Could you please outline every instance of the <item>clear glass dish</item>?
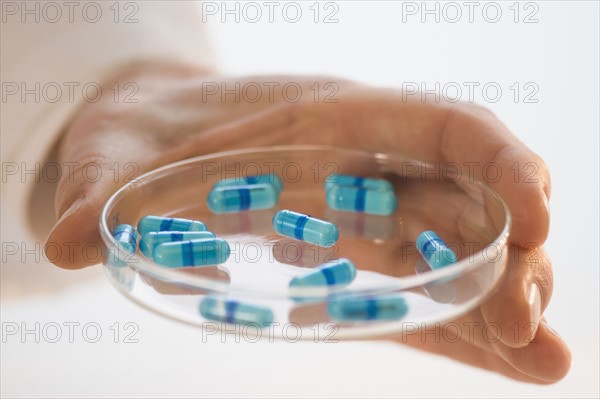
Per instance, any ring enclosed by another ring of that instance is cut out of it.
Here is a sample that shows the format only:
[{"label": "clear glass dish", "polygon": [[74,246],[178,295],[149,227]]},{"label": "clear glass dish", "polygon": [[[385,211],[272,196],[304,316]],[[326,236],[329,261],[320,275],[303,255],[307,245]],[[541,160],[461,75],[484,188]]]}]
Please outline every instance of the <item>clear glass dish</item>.
[{"label": "clear glass dish", "polygon": [[[319,146],[281,146],[231,151],[193,158],[156,169],[125,185],[108,200],[101,214],[100,231],[107,250],[105,267],[114,286],[130,299],[162,315],[210,330],[243,328],[243,332],[296,340],[331,336],[336,339],[368,337],[395,333],[453,319],[471,310],[489,295],[502,277],[506,264],[506,250],[511,218],[506,204],[492,189],[446,165],[427,164],[395,154],[386,154]],[[217,266],[171,269],[157,265],[139,253],[130,255],[119,249],[111,233],[119,223],[135,225],[145,214],[193,219],[203,221],[213,233],[229,242],[232,254],[226,262]],[[384,178],[393,183],[398,200],[398,208],[392,216],[376,216],[330,210],[325,201],[324,179],[332,173]],[[285,184],[278,202],[273,209],[216,215],[207,208],[206,198],[214,183],[219,179],[276,172]],[[341,236],[335,246],[323,248],[280,236],[274,232],[271,223],[273,215],[280,209],[289,209],[327,220],[337,225]],[[336,298],[377,298],[390,295],[404,298],[408,311],[399,319],[342,321],[332,319],[327,306]],[[208,295],[271,309],[274,319],[269,327],[250,325],[230,325],[203,318],[199,312],[200,301]],[[357,277],[348,287],[326,290],[311,287],[290,291],[288,284],[291,278],[322,263],[342,257],[351,259],[357,266]],[[416,249],[415,239],[424,230],[435,230],[457,254],[458,263],[432,271]]]}]

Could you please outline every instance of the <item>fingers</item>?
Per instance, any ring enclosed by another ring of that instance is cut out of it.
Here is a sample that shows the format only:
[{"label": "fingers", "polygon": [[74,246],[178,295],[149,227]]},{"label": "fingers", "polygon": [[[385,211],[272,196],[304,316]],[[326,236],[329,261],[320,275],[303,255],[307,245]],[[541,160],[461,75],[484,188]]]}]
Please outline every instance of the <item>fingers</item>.
[{"label": "fingers", "polygon": [[364,149],[383,152],[396,151],[411,157],[434,163],[452,163],[465,174],[471,174],[491,185],[506,201],[513,215],[513,226],[511,232],[511,241],[523,246],[530,242],[542,244],[547,237],[549,224],[549,210],[550,180],[547,168],[543,161],[520,141],[490,112],[481,107],[467,104],[441,104],[411,100],[401,93],[379,92],[378,94],[364,95],[360,93],[350,93],[334,106],[346,107],[343,121],[337,121],[337,125],[344,129],[355,138],[355,145]]},{"label": "fingers", "polygon": [[511,331],[513,334],[506,334],[501,337],[502,342],[509,347],[517,348],[527,346],[534,338],[542,315],[552,295],[553,281],[550,261],[544,249],[535,247],[527,250],[511,246],[507,252],[507,267],[506,276],[496,293],[480,307],[486,322],[495,323],[504,331]]},{"label": "fingers", "polygon": [[492,114],[486,110],[471,106],[456,108],[450,112],[442,138],[442,149],[445,161],[477,162],[487,166],[474,168],[479,178],[487,181],[507,202],[513,217],[513,228],[511,232],[511,242],[524,246],[532,242],[541,245],[546,239],[549,227],[549,212],[548,201],[550,193],[550,180],[548,170],[544,162],[521,142]]},{"label": "fingers", "polygon": [[496,293],[478,309],[461,318],[456,324],[461,327],[462,338],[482,349],[495,352],[516,369],[536,379],[548,382],[554,382],[564,377],[570,368],[571,356],[567,346],[544,322],[539,321],[550,299],[552,292],[552,278],[551,265],[546,253],[542,248],[523,249],[512,245],[507,253],[507,267],[506,276]]},{"label": "fingers", "polygon": [[[455,336],[462,342],[488,352],[497,354],[508,364],[519,372],[542,382],[554,382],[563,378],[570,369],[571,357],[568,347],[564,342],[545,322],[541,322],[537,329],[535,339],[529,341],[528,346],[516,348],[505,345],[502,338],[506,336],[511,337],[515,335],[515,328],[506,329],[498,324],[484,320],[480,310],[476,309],[458,320],[443,326],[438,326],[437,330],[441,330],[433,336],[450,343],[455,343],[451,337]],[[427,333],[420,336],[427,338]]]},{"label": "fingers", "polygon": [[[515,367],[501,356],[491,350],[478,347],[470,343],[460,340],[455,340],[451,337],[441,340],[433,338],[438,336],[430,333],[428,335],[418,334],[411,334],[405,335],[395,340],[406,344],[414,348],[445,357],[476,367],[494,372],[515,380],[532,383],[542,384],[550,382],[548,379],[541,379],[531,375],[523,368],[520,369]],[[559,378],[558,373],[552,375]]]},{"label": "fingers", "polygon": [[496,350],[499,355],[516,369],[534,378],[548,382],[555,382],[565,377],[570,368],[571,362],[571,354],[565,342],[549,327],[547,323],[541,322],[537,331],[535,341],[523,348],[512,348],[505,345],[496,345]]}]

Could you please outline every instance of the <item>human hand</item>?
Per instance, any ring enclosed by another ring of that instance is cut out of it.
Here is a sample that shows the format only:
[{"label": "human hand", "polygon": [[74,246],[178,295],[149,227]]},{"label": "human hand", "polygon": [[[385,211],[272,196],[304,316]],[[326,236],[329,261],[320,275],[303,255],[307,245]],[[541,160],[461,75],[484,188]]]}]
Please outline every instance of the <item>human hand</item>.
[{"label": "human hand", "polygon": [[[284,97],[281,90],[274,90],[274,97],[263,95],[255,102],[236,102],[231,94],[222,101],[220,95],[206,96],[207,82],[220,84],[223,79],[192,68],[173,66],[142,66],[119,76],[122,82],[137,82],[139,103],[117,103],[105,96],[96,103],[86,104],[74,118],[60,143],[59,154],[60,162],[75,162],[80,168],[92,161],[101,166],[103,172],[98,182],[87,181],[77,167],[58,183],[55,205],[59,219],[47,239],[53,246],[76,242],[101,244],[97,223],[102,207],[111,194],[125,182],[125,175],[115,181],[113,165],[136,164],[136,176],[162,165],[193,156],[237,148],[283,144],[321,144],[351,147],[380,152],[400,152],[414,158],[430,162],[478,163],[482,165],[493,162],[504,172],[496,182],[487,181],[507,202],[513,216],[513,225],[510,236],[511,250],[526,255],[509,262],[505,279],[495,295],[462,319],[497,324],[505,332],[513,326],[531,326],[532,331],[519,328],[516,336],[503,335],[499,342],[492,343],[480,338],[471,342],[443,343],[414,341],[409,344],[472,364],[497,371],[514,378],[538,382],[556,381],[565,375],[570,365],[570,354],[565,344],[541,319],[552,292],[552,275],[550,262],[541,246],[548,235],[550,182],[547,169],[543,161],[522,143],[489,111],[473,105],[423,102],[405,98],[400,91],[373,88],[350,82],[336,81],[338,103],[315,102],[310,88],[317,81],[322,89],[329,80],[323,79],[273,76],[240,80],[241,86],[248,82],[257,82],[264,88],[266,82],[297,82],[306,94],[295,104]],[[54,261],[58,266],[71,269],[87,266],[88,262],[82,254],[66,250]],[[515,164],[523,176],[531,177],[528,165],[536,165],[535,176],[527,181],[513,179]],[[475,177],[487,180],[481,169],[475,169]],[[227,89],[234,87],[235,81],[230,80]],[[537,262],[522,262],[533,258]]]}]

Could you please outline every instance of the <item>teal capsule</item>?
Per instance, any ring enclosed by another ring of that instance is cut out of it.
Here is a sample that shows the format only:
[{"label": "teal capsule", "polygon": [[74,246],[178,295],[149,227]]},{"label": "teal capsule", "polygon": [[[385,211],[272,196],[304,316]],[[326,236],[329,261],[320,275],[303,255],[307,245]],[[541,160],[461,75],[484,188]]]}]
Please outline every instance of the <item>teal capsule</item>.
[{"label": "teal capsule", "polygon": [[393,191],[393,187],[391,183],[384,179],[374,178],[368,178],[339,174],[332,174],[326,178],[324,183],[326,191],[336,186],[351,186],[368,189],[380,190]]},{"label": "teal capsule", "polygon": [[327,309],[330,318],[335,321],[346,322],[353,322],[379,320],[398,320],[405,316],[408,311],[408,307],[404,298],[398,295],[388,295],[365,298],[355,298],[349,297],[338,299],[334,299],[328,302]]},{"label": "teal capsule", "polygon": [[140,240],[139,245],[140,252],[145,256],[151,258],[154,250],[159,244],[170,242],[185,241],[208,238],[215,238],[215,236],[212,232],[204,231],[175,232],[169,231],[164,231],[162,232],[151,232],[143,234]]},{"label": "teal capsule", "polygon": [[437,269],[445,267],[454,263],[457,261],[456,255],[438,235],[438,234],[433,231],[424,231],[417,237],[416,246],[418,250],[432,269]]},{"label": "teal capsule", "polygon": [[129,253],[132,254],[136,252],[138,234],[133,226],[126,224],[119,224],[114,230],[112,234],[115,239],[119,244],[122,247]]},{"label": "teal capsule", "polygon": [[276,213],[272,220],[273,229],[279,234],[291,238],[325,247],[329,247],[335,244],[340,236],[337,228],[334,224],[313,217],[289,210],[283,210]]},{"label": "teal capsule", "polygon": [[356,267],[349,259],[341,258],[321,265],[302,275],[294,277],[289,284],[289,288],[298,287],[340,286],[349,284],[356,278]]},{"label": "teal capsule", "polygon": [[397,199],[394,191],[384,190],[375,190],[352,186],[344,186],[338,185],[329,189],[326,194],[326,200],[329,207],[334,210],[387,216],[393,214],[397,207]]},{"label": "teal capsule", "polygon": [[225,240],[218,238],[207,238],[194,240],[165,243],[156,246],[153,253],[153,258],[154,262],[160,265],[168,267],[181,267],[214,265],[224,263],[228,258],[230,254],[230,246]]},{"label": "teal capsule", "polygon": [[127,266],[127,262],[136,251],[138,234],[133,226],[126,224],[120,224],[114,229],[112,233],[117,243],[117,245],[108,249],[108,262],[110,266],[114,266],[117,268],[123,268]]},{"label": "teal capsule", "polygon": [[249,210],[258,210],[271,208],[277,203],[278,197],[278,193],[272,184],[255,184],[254,185],[238,186],[229,186],[212,189],[208,196],[207,201],[209,209],[216,214],[231,213]]},{"label": "teal capsule", "polygon": [[138,223],[138,232],[142,235],[149,232],[170,231],[176,231],[180,232],[191,231],[207,231],[206,227],[202,222],[193,220],[178,218],[170,218],[148,215],[150,216],[144,216]]},{"label": "teal capsule", "polygon": [[106,269],[109,274],[111,278],[119,284],[120,288],[124,289],[129,292],[132,290],[135,284],[135,278],[137,274],[133,269],[126,267],[128,265],[123,261],[118,259],[116,263],[111,262]]},{"label": "teal capsule", "polygon": [[213,189],[222,187],[233,186],[239,186],[259,184],[269,184],[273,185],[278,195],[282,191],[283,185],[282,180],[275,174],[262,174],[264,175],[259,175],[243,177],[238,177],[220,180],[213,185]]},{"label": "teal capsule", "polygon": [[212,320],[220,321],[233,324],[249,324],[256,325],[263,327],[273,322],[273,314],[271,310],[265,307],[241,303],[239,301],[224,299],[208,296],[203,299],[200,304],[200,314],[207,319]]}]

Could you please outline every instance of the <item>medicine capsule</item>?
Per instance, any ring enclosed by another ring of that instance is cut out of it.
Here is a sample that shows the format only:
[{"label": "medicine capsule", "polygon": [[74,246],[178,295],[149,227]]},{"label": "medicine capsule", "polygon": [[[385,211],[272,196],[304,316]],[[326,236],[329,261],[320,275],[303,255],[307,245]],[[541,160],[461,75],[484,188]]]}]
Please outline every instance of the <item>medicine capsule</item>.
[{"label": "medicine capsule", "polygon": [[354,298],[350,297],[341,299],[335,299],[328,302],[327,307],[328,314],[332,320],[344,322],[351,322],[377,320],[397,320],[402,318],[408,311],[408,307],[404,298],[398,295],[389,295],[366,298]]},{"label": "medicine capsule", "polygon": [[222,187],[233,186],[237,186],[261,184],[269,184],[273,185],[278,195],[282,191],[283,185],[282,181],[277,175],[273,174],[263,174],[265,175],[260,175],[236,178],[224,179],[217,182],[213,187],[213,189]]},{"label": "medicine capsule", "polygon": [[136,250],[138,234],[133,226],[126,224],[119,224],[114,230],[112,234],[115,239],[120,245],[122,247],[131,254],[135,253]]},{"label": "medicine capsule", "polygon": [[418,250],[432,269],[438,269],[447,266],[456,262],[457,258],[455,254],[439,236],[433,231],[424,231],[417,237],[416,244]]},{"label": "medicine capsule", "polygon": [[225,322],[227,323],[254,324],[263,327],[273,322],[273,314],[271,310],[265,307],[246,304],[233,300],[222,299],[208,296],[204,298],[200,304],[200,314],[207,319]]},{"label": "medicine capsule", "polygon": [[223,263],[227,260],[230,254],[230,246],[225,240],[218,238],[206,238],[194,240],[165,243],[156,246],[153,253],[153,258],[154,262],[160,265],[168,267],[205,266]]},{"label": "medicine capsule", "polygon": [[171,218],[155,216],[144,216],[138,223],[138,232],[142,235],[149,232],[168,231],[176,231],[180,232],[189,231],[207,231],[206,227],[202,222],[198,221],[179,218]]},{"label": "medicine capsule", "polygon": [[139,244],[140,252],[145,256],[151,258],[154,250],[160,244],[169,242],[186,241],[197,239],[211,238],[215,238],[215,236],[212,232],[204,231],[178,232],[165,231],[163,232],[153,232],[145,233],[141,238]]},{"label": "medicine capsule", "polygon": [[306,274],[294,277],[290,282],[289,287],[306,287],[323,286],[346,285],[350,284],[356,276],[356,267],[349,259],[341,258],[321,265],[313,269]]},{"label": "medicine capsule", "polygon": [[278,193],[272,184],[255,184],[255,185],[239,186],[231,186],[216,188],[209,193],[207,200],[209,209],[216,214],[229,213],[251,210],[270,209],[277,203],[278,197]]},{"label": "medicine capsule", "polygon": [[334,224],[296,212],[288,210],[281,210],[275,214],[272,220],[273,229],[279,234],[291,238],[325,247],[329,247],[335,244],[340,236],[337,228]]},{"label": "medicine capsule", "polygon": [[372,178],[368,178],[339,174],[333,174],[326,178],[324,183],[326,191],[336,186],[353,186],[367,189],[382,190],[393,191],[393,187],[391,183],[384,179]]},{"label": "medicine capsule", "polygon": [[397,200],[394,192],[387,190],[375,190],[352,186],[341,186],[337,185],[329,189],[326,194],[326,200],[329,207],[334,210],[342,211],[363,213],[375,215],[390,215],[397,209]]}]

